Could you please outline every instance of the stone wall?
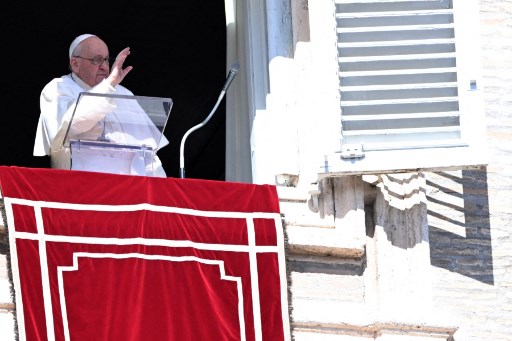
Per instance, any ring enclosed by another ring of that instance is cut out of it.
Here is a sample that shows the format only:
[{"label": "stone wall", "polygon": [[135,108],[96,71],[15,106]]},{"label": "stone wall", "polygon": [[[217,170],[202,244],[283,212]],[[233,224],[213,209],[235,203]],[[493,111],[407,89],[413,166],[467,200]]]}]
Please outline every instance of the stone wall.
[{"label": "stone wall", "polygon": [[447,310],[459,327],[453,338],[457,341],[512,340],[512,107],[512,0],[486,0],[480,2],[483,64],[489,159],[488,167],[482,171],[463,171],[427,174],[427,196],[429,212],[429,229],[431,260],[433,270],[434,302],[437,308]]},{"label": "stone wall", "polygon": [[[512,339],[512,93],[512,0],[481,0],[481,34],[488,140],[489,164],[486,169],[430,173],[424,174],[430,265],[429,269],[432,301],[432,311],[441,313],[447,320],[441,321],[444,327],[437,329],[433,326],[422,329],[430,338],[447,339],[452,336],[454,341],[480,341],[484,340],[503,341]],[[313,312],[317,319],[323,321],[321,326],[312,322],[310,332],[306,323],[302,325],[303,330],[296,340],[397,340],[408,339],[399,332],[411,335],[410,327],[382,323],[378,326],[372,323],[362,306],[379,298],[372,297],[374,282],[368,279],[378,273],[359,252],[348,257],[324,254],[307,254],[307,250],[289,255],[293,283],[292,294],[294,300]],[[0,223],[0,322],[1,340],[14,341],[13,308],[7,273],[6,227]],[[367,245],[356,250],[377,252],[370,242],[373,237],[372,231],[366,230]],[[365,211],[370,211],[375,195],[369,192],[365,196]],[[381,333],[386,330],[393,330],[397,334],[385,338]],[[420,282],[416,293],[420,298],[424,293]],[[342,250],[346,245],[338,240],[337,248]],[[321,337],[313,331],[320,329],[326,333]],[[331,226],[325,226],[326,235],[334,235],[327,231]],[[354,328],[355,325],[364,326],[366,322],[366,328]],[[301,314],[301,308],[297,306],[297,312]]]},{"label": "stone wall", "polygon": [[[365,208],[367,220],[365,255],[355,259],[326,250],[320,257],[303,248],[299,254],[291,254],[292,288],[295,310],[296,341],[309,340],[432,340],[469,341],[494,340],[503,341],[512,339],[512,155],[512,49],[512,1],[481,1],[481,36],[486,120],[489,164],[485,169],[453,171],[423,174],[426,183],[417,187],[425,194],[428,231],[429,265],[428,270],[423,264],[408,262],[414,255],[408,250],[420,244],[399,244],[408,240],[395,235],[410,233],[423,217],[410,209],[401,217],[399,212],[388,207],[376,208],[374,195],[365,191]],[[380,310],[389,308],[395,300],[399,313],[394,316],[381,314]],[[400,316],[400,311],[419,316],[417,327],[406,322],[409,316]],[[414,267],[428,272],[430,284],[426,285],[421,272],[414,273]],[[291,236],[299,228],[296,221],[288,220]],[[289,210],[288,216],[297,215],[287,202],[282,208]],[[421,312],[431,309],[432,315],[421,320]],[[406,297],[417,306],[411,308],[402,298]],[[384,227],[384,234],[374,232],[372,225],[377,229]],[[330,240],[325,243],[335,249],[336,243]],[[397,192],[404,202],[408,194]],[[431,305],[421,300],[431,297]],[[393,251],[386,245],[387,241],[392,245]]]},{"label": "stone wall", "polygon": [[[5,218],[6,217],[0,216],[0,323],[1,339],[7,341],[15,341],[14,312],[14,307],[13,300],[11,296],[11,287],[8,274],[8,249],[6,224],[4,222]],[[0,210],[3,210],[3,202],[0,200]],[[0,197],[1,199],[1,192]]]}]

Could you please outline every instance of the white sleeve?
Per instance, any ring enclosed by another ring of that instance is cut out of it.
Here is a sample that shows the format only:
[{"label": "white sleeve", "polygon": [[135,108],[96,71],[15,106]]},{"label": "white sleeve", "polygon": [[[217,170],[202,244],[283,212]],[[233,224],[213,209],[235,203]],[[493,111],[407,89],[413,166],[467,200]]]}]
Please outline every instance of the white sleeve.
[{"label": "white sleeve", "polygon": [[[69,77],[64,76],[53,80],[45,86],[41,93],[40,100],[41,113],[36,134],[36,138],[34,148],[34,155],[38,156],[45,155],[50,155],[50,148],[57,150],[61,148],[63,140],[73,113],[79,94],[84,90]],[[72,135],[81,133],[90,129],[110,111],[112,110],[112,105],[104,99],[100,98],[95,105],[82,106],[89,109],[75,113],[73,120],[73,130],[69,132]],[[117,91],[105,80],[90,90],[90,92],[103,93],[114,93]]]}]

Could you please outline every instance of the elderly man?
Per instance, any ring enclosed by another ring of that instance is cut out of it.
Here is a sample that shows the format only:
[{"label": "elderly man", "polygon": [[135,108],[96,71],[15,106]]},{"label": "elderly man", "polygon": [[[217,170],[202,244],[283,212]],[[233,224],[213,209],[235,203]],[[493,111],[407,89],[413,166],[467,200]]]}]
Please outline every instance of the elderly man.
[{"label": "elderly man", "polygon": [[[78,99],[81,93],[85,92],[96,94],[133,96],[132,92],[120,84],[133,67],[129,66],[123,68],[123,64],[130,53],[129,47],[122,50],[117,56],[110,70],[109,51],[105,42],[96,35],[88,34],[83,34],[74,39],[69,48],[69,60],[71,73],[52,80],[43,88],[40,98],[40,106],[41,112],[37,129],[33,155],[38,156],[50,155],[52,168],[71,169],[71,152],[69,146],[65,146],[63,142],[67,133],[69,138],[79,138],[83,136],[91,136],[105,129],[106,120],[115,119],[115,115],[111,118],[111,111],[117,107],[111,98],[99,97],[91,97],[81,111],[72,117]],[[148,170],[136,165],[129,170],[116,171],[116,159],[97,158],[102,164],[97,164],[97,169],[102,169],[123,174],[148,175]],[[152,122],[144,115],[147,120],[147,126],[155,138],[154,151],[168,144],[167,140],[155,126],[151,127]],[[155,155],[149,167],[154,176],[167,177],[159,158]],[[140,131],[132,133],[128,131],[126,136],[141,136]],[[146,140],[140,143],[152,145]],[[72,118],[74,122],[69,126]]]}]

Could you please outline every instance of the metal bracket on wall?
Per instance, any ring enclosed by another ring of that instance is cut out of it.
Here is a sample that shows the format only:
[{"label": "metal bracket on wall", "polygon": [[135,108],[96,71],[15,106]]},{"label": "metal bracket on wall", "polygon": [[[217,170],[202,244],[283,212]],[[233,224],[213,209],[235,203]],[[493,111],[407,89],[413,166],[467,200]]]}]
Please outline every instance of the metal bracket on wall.
[{"label": "metal bracket on wall", "polygon": [[363,145],[361,144],[343,144],[342,147],[341,154],[341,158],[344,159],[349,159],[360,158],[364,157]]}]

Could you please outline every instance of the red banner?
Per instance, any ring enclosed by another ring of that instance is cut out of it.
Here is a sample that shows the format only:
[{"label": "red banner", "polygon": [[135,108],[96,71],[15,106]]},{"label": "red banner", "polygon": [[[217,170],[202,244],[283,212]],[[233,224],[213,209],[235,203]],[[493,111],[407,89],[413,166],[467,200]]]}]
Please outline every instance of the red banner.
[{"label": "red banner", "polygon": [[89,172],[11,167],[0,167],[0,184],[6,209],[18,331],[21,340],[124,340],[194,340],[290,340],[290,334],[284,240],[275,186],[188,179],[154,178]]}]

